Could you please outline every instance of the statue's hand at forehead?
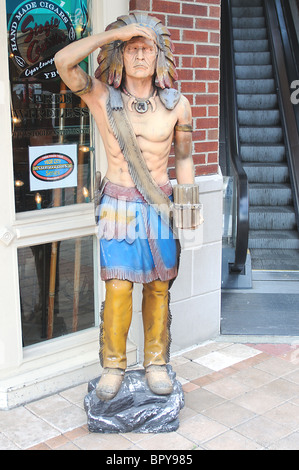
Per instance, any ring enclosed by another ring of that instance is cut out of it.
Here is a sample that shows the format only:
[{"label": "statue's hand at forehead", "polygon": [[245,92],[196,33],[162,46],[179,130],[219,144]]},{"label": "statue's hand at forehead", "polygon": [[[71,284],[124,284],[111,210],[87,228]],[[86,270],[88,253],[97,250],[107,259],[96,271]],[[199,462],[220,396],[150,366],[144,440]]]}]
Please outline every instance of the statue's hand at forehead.
[{"label": "statue's hand at forehead", "polygon": [[157,37],[156,33],[153,28],[144,24],[140,23],[133,23],[120,28],[117,32],[121,41],[126,42],[130,40],[135,37],[141,37],[139,36],[152,40],[156,45],[157,43]]}]

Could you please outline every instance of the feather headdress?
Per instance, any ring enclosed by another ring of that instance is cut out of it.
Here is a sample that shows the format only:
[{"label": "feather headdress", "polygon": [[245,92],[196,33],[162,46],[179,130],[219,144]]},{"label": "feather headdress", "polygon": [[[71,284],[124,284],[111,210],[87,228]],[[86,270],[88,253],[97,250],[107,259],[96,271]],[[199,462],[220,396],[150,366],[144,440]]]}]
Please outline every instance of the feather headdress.
[{"label": "feather headdress", "polygon": [[[177,79],[177,75],[175,59],[173,54],[174,50],[173,44],[170,38],[170,33],[160,20],[145,13],[134,13],[119,17],[115,22],[109,25],[106,29],[107,30],[120,28],[133,23],[141,24],[152,28],[155,32],[157,36],[157,42],[158,50],[155,80],[155,86],[162,88],[171,88]],[[124,42],[119,40],[102,46],[97,60],[99,65],[95,73],[95,77],[109,85],[113,85],[116,89],[120,86],[122,81],[124,68],[123,55]]]}]

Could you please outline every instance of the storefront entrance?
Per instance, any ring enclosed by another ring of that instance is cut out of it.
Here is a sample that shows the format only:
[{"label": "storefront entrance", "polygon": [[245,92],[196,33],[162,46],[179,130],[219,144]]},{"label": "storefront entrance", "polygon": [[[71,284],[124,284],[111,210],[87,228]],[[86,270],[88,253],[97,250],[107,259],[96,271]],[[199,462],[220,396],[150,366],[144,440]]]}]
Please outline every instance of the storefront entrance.
[{"label": "storefront entrance", "polygon": [[[82,100],[68,90],[58,75],[54,62],[54,55],[59,49],[91,32],[90,14],[86,0],[38,2],[21,2],[8,0],[7,5],[7,14],[9,46],[9,66],[11,101],[15,212],[29,215],[37,220],[44,209],[68,207],[81,204],[92,205],[93,185],[95,168],[91,122],[88,110]],[[96,247],[91,236],[61,240],[54,239],[51,243],[37,244],[34,235],[30,246],[18,248],[18,257],[23,347],[91,327],[95,326],[94,267]],[[90,64],[86,61],[80,65],[88,72]],[[61,219],[61,233],[67,228]],[[57,219],[65,216],[57,213]]]},{"label": "storefront entrance", "polygon": [[[100,374],[99,351],[99,314],[104,290],[99,278],[98,243],[94,206],[95,171],[105,172],[106,160],[99,137],[94,131],[94,124],[83,101],[67,89],[57,73],[54,61],[55,53],[64,46],[97,31],[102,31],[110,20],[128,11],[128,1],[116,0],[113,10],[108,1],[95,2],[88,0],[66,0],[32,1],[8,0],[1,3],[1,33],[0,43],[2,67],[0,73],[1,136],[1,203],[0,252],[1,257],[0,380],[0,410],[85,380]],[[88,73],[93,74],[95,66],[91,58],[79,64]]]}]

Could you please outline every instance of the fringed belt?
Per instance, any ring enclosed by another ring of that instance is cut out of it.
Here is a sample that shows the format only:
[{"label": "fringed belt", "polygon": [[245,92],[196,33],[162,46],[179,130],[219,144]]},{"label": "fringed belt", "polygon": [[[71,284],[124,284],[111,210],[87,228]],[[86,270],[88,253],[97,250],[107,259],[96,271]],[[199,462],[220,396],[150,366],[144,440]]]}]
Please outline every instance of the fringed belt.
[{"label": "fringed belt", "polygon": [[[131,202],[146,202],[141,194],[136,187],[126,187],[119,185],[115,184],[108,180],[105,186],[103,193],[107,195],[116,199],[120,199]],[[172,195],[172,186],[169,180],[168,182],[159,187],[168,197]]]}]

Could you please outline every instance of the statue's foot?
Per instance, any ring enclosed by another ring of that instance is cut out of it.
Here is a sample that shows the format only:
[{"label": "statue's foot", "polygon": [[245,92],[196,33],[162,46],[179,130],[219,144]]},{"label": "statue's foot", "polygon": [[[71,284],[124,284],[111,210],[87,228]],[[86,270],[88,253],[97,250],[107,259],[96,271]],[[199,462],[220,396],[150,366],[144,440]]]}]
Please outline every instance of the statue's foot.
[{"label": "statue's foot", "polygon": [[170,378],[167,372],[166,365],[151,365],[146,368],[146,376],[149,387],[153,393],[160,395],[167,395],[171,394],[173,390],[173,386]]},{"label": "statue's foot", "polygon": [[99,399],[104,401],[108,401],[116,396],[121,386],[125,373],[125,371],[121,369],[105,368],[99,381],[96,387],[96,394]]}]

